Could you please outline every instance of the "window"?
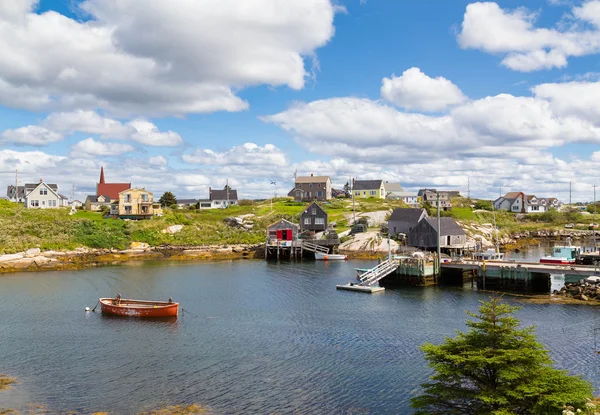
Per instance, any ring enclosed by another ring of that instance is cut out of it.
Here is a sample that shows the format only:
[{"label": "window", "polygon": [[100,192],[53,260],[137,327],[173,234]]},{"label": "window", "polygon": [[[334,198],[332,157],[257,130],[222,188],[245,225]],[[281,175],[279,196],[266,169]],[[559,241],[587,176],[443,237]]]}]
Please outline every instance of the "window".
[{"label": "window", "polygon": [[219,201],[215,201],[215,203],[214,201],[215,205],[219,205],[222,203]]},{"label": "window", "polygon": [[39,192],[41,196],[42,195],[47,195],[47,188],[43,187],[41,187]]},{"label": "window", "polygon": [[310,217],[306,217],[305,219],[304,217],[304,224],[306,225],[310,225],[311,223],[311,219]]},{"label": "window", "polygon": [[132,212],[132,207],[130,206],[125,206],[125,213],[127,214],[131,214]]},{"label": "window", "polygon": [[313,186],[313,185],[311,182],[309,185],[309,188],[312,188]]},{"label": "window", "polygon": [[355,191],[355,195],[358,196],[360,196],[360,191]]},{"label": "window", "polygon": [[149,212],[148,206],[142,206],[141,208],[141,212],[144,214],[148,214]]},{"label": "window", "polygon": [[316,185],[318,186],[316,187],[321,188],[321,184],[320,183]]},{"label": "window", "polygon": [[211,203],[201,203],[200,206],[202,208],[211,208]]},{"label": "window", "polygon": [[39,207],[39,201],[37,200],[31,200],[30,202],[30,206],[33,207]]},{"label": "window", "polygon": [[371,190],[370,193],[371,196],[375,196],[377,192],[375,190]]},{"label": "window", "polygon": [[131,201],[131,194],[126,194],[125,197],[125,201],[126,203],[130,203]]},{"label": "window", "polygon": [[324,225],[325,223],[325,218],[320,217],[316,217],[318,218],[315,218],[315,225]]},{"label": "window", "polygon": [[148,202],[149,199],[148,194],[142,194],[141,196],[142,202]]},{"label": "window", "polygon": [[52,200],[48,201],[48,206],[51,207],[56,207],[57,205],[57,201],[55,200]]},{"label": "window", "polygon": [[364,190],[363,195],[366,196],[366,191],[365,192]]},{"label": "window", "polygon": [[311,210],[311,215],[316,215],[317,211],[316,213],[316,208],[313,207]]},{"label": "window", "polygon": [[47,201],[43,200],[41,201],[41,205],[43,208],[46,207],[46,202]]}]

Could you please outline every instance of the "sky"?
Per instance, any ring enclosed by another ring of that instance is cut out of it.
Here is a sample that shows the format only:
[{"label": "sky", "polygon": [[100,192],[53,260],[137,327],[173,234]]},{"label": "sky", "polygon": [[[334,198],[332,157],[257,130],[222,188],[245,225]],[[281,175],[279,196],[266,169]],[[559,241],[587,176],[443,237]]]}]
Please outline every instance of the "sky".
[{"label": "sky", "polygon": [[342,188],[350,177],[398,182],[409,192],[423,187],[458,190],[475,198],[494,198],[511,190],[569,201],[571,187],[573,201],[592,201],[600,163],[600,0],[542,0],[485,2],[424,0],[416,1],[360,0],[0,0],[0,186],[40,181],[59,184],[59,192],[81,200],[94,194],[102,165],[108,182],[128,182],[160,194],[170,190],[179,198],[207,198],[209,187],[223,188],[227,182],[245,199],[285,196],[292,188],[294,175],[330,175],[335,188]]}]

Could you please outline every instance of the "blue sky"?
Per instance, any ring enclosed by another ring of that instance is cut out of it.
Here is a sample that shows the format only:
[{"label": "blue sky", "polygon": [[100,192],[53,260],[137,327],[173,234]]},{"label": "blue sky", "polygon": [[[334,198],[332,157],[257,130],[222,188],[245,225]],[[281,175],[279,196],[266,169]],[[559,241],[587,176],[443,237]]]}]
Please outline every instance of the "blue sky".
[{"label": "blue sky", "polygon": [[380,0],[257,0],[246,9],[233,0],[166,1],[118,0],[17,0],[0,6],[0,100],[0,185],[12,184],[16,168],[25,181],[56,181],[63,190],[75,185],[79,199],[94,193],[100,166],[105,165],[108,181],[129,181],[159,193],[170,190],[180,197],[205,197],[209,186],[222,187],[227,179],[247,198],[270,197],[275,179],[279,196],[289,191],[294,174],[331,174],[335,187],[341,187],[348,176],[401,182],[409,191],[425,186],[465,191],[468,179],[474,197],[495,197],[500,188],[567,200],[569,183],[574,182],[574,200],[590,200],[600,155],[600,106],[594,105],[600,89],[600,1],[527,1],[482,2],[425,0],[416,2]]}]

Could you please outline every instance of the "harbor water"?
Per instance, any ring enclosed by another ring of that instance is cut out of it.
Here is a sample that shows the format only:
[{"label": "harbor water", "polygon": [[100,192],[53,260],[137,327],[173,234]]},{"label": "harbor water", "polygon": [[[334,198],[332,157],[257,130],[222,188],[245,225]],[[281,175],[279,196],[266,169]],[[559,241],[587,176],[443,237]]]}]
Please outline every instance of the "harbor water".
[{"label": "harbor water", "polygon": [[[410,400],[431,373],[418,347],[426,342],[440,343],[455,330],[465,330],[465,310],[473,311],[490,295],[472,289],[469,283],[458,287],[394,288],[375,295],[337,291],[334,286],[353,280],[356,268],[372,267],[377,261],[271,263],[257,260],[247,261],[192,263],[147,263],[69,272],[22,273],[0,276],[0,372],[19,378],[16,386],[0,393],[0,409],[24,409],[29,403],[41,404],[56,412],[90,413],[96,411],[127,415],[167,405],[198,403],[219,414],[411,414]],[[593,328],[600,327],[600,316],[594,306],[520,304],[514,296],[505,300],[523,307],[516,313],[525,325],[538,325],[537,333],[559,367],[584,376],[598,388],[600,363],[595,352]],[[126,298],[167,300],[168,296],[181,303],[185,314],[176,320],[146,321],[84,312],[85,306],[94,307],[99,297],[119,294]]]}]

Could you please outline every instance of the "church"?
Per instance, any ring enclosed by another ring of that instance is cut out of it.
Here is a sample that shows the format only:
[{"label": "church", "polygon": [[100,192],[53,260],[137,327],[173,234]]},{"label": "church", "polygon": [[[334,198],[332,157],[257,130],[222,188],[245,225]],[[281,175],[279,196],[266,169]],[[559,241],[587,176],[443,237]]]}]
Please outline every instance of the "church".
[{"label": "church", "polygon": [[119,192],[130,189],[131,187],[131,183],[106,183],[105,179],[103,166],[102,165],[100,175],[100,180],[97,184],[97,188],[96,195],[108,196],[112,200],[119,200]]}]

